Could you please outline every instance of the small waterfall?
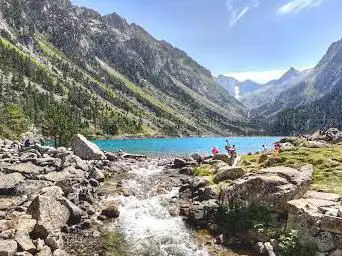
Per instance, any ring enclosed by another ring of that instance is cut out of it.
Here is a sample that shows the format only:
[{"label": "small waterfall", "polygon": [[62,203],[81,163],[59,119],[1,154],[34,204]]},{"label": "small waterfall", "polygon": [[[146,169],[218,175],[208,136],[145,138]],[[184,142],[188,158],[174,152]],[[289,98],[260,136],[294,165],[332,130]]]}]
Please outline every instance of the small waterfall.
[{"label": "small waterfall", "polygon": [[235,94],[235,98],[238,99],[240,98],[240,88],[239,84],[237,84],[234,86]]},{"label": "small waterfall", "polygon": [[118,196],[113,199],[120,205],[120,215],[118,219],[118,227],[124,236],[129,246],[129,255],[140,256],[207,256],[209,255],[205,249],[199,249],[192,240],[191,235],[180,216],[172,216],[169,212],[170,202],[178,196],[178,188],[163,187],[163,181],[162,177],[163,167],[151,166],[147,168],[142,168],[133,170],[134,178],[122,182],[124,188],[130,191],[133,195],[128,197],[122,196]]}]

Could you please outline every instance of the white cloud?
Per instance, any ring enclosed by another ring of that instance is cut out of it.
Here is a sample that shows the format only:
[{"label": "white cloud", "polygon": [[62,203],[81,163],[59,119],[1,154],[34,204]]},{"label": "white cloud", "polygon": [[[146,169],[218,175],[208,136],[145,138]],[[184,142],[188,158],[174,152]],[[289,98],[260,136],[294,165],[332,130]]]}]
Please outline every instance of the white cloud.
[{"label": "white cloud", "polygon": [[324,0],[291,0],[291,1],[283,5],[277,10],[277,14],[280,15],[285,15],[291,13],[297,13],[306,8],[316,7],[322,4]]},{"label": "white cloud", "polygon": [[226,0],[226,8],[229,15],[229,25],[232,27],[247,14],[250,10],[259,6],[259,0],[249,0],[245,1],[237,0]]},{"label": "white cloud", "polygon": [[[266,83],[274,79],[279,79],[284,73],[288,71],[288,69],[277,69],[275,70],[260,71],[240,72],[230,72],[223,74],[226,76],[232,77],[236,79],[241,82],[245,81],[246,80],[251,80],[260,83]],[[307,66],[303,67],[297,68],[298,70],[302,71],[309,68],[311,68]]]}]

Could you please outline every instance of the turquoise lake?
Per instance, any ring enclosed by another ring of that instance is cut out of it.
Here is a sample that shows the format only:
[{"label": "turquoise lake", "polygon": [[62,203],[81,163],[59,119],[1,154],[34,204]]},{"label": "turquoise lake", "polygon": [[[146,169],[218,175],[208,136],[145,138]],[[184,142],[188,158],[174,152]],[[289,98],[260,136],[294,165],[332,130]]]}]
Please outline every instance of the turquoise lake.
[{"label": "turquoise lake", "polygon": [[103,150],[111,152],[115,152],[121,150],[129,153],[144,154],[150,156],[162,157],[163,156],[189,156],[194,153],[198,153],[202,155],[206,155],[210,154],[211,148],[216,145],[220,152],[225,152],[224,147],[226,143],[225,140],[227,139],[231,145],[236,145],[238,154],[245,154],[262,150],[262,144],[269,148],[273,147],[273,143],[280,140],[280,137],[228,137],[230,138],[222,137],[189,137],[187,138],[155,138],[133,139],[98,140],[94,142]]}]

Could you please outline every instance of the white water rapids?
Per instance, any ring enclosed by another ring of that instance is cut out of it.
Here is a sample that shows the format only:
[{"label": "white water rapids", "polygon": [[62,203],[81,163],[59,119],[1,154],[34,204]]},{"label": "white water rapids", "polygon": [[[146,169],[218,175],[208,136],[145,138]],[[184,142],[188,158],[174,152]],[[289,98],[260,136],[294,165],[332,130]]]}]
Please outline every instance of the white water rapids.
[{"label": "white water rapids", "polygon": [[163,168],[153,165],[146,168],[141,168],[131,171],[133,178],[122,181],[123,188],[129,191],[132,195],[127,197],[123,196],[118,196],[113,199],[119,204],[120,215],[116,224],[117,227],[123,235],[128,245],[127,250],[129,255],[140,256],[208,256],[206,249],[199,249],[194,243],[190,232],[186,227],[181,217],[177,216],[172,216],[169,212],[169,207],[173,199],[178,196],[178,188],[164,187],[162,176]]}]

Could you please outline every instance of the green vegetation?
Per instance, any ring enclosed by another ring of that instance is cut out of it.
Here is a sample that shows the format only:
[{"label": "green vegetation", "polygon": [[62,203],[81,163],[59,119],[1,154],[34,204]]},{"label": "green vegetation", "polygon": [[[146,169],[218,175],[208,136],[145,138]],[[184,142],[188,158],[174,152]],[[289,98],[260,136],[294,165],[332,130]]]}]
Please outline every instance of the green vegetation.
[{"label": "green vegetation", "polygon": [[228,204],[223,204],[219,206],[216,220],[220,227],[224,230],[228,230],[234,232],[238,232],[243,231],[248,229],[259,228],[266,228],[271,226],[272,222],[270,211],[265,207],[254,205],[247,206],[241,203],[242,202],[233,201]]},{"label": "green vegetation", "polygon": [[79,131],[80,123],[81,123],[80,119],[77,115],[77,113],[73,112],[69,106],[62,104],[55,103],[49,105],[44,115],[43,134],[45,136],[53,138],[56,147],[63,146],[70,146],[72,137],[75,134]]},{"label": "green vegetation", "polygon": [[102,247],[105,253],[103,254],[106,256],[124,256],[128,254],[125,251],[125,243],[123,238],[120,234],[112,232],[108,232],[104,234],[103,234],[101,238],[101,241]]},{"label": "green vegetation", "polygon": [[278,240],[279,242],[279,249],[281,253],[282,256],[294,256],[292,255],[301,256],[311,256],[315,254],[315,249],[309,246],[304,246],[300,245],[298,237],[298,232],[294,230],[290,231],[286,232],[280,236]]},{"label": "green vegetation", "polygon": [[212,176],[214,171],[216,170],[214,169],[216,169],[214,165],[207,164],[203,164],[199,166],[194,168],[193,171],[195,176]]},{"label": "green vegetation", "polygon": [[10,105],[1,106],[0,109],[0,137],[11,139],[19,139],[21,134],[27,131],[29,124],[29,122],[25,116],[25,115],[22,109],[18,106],[14,104],[8,104]]},{"label": "green vegetation", "polygon": [[[332,145],[327,148],[313,148],[299,147],[293,150],[280,152],[278,161],[273,161],[272,165],[276,166],[280,165],[298,168],[306,164],[313,164],[314,169],[312,189],[317,190],[322,190],[342,194],[342,145]],[[273,158],[270,156],[260,163],[259,160],[262,154],[253,154],[255,155],[243,156],[242,161],[246,168],[250,170],[257,170],[266,166],[271,162],[266,159]],[[249,161],[250,165],[246,165]]]}]

